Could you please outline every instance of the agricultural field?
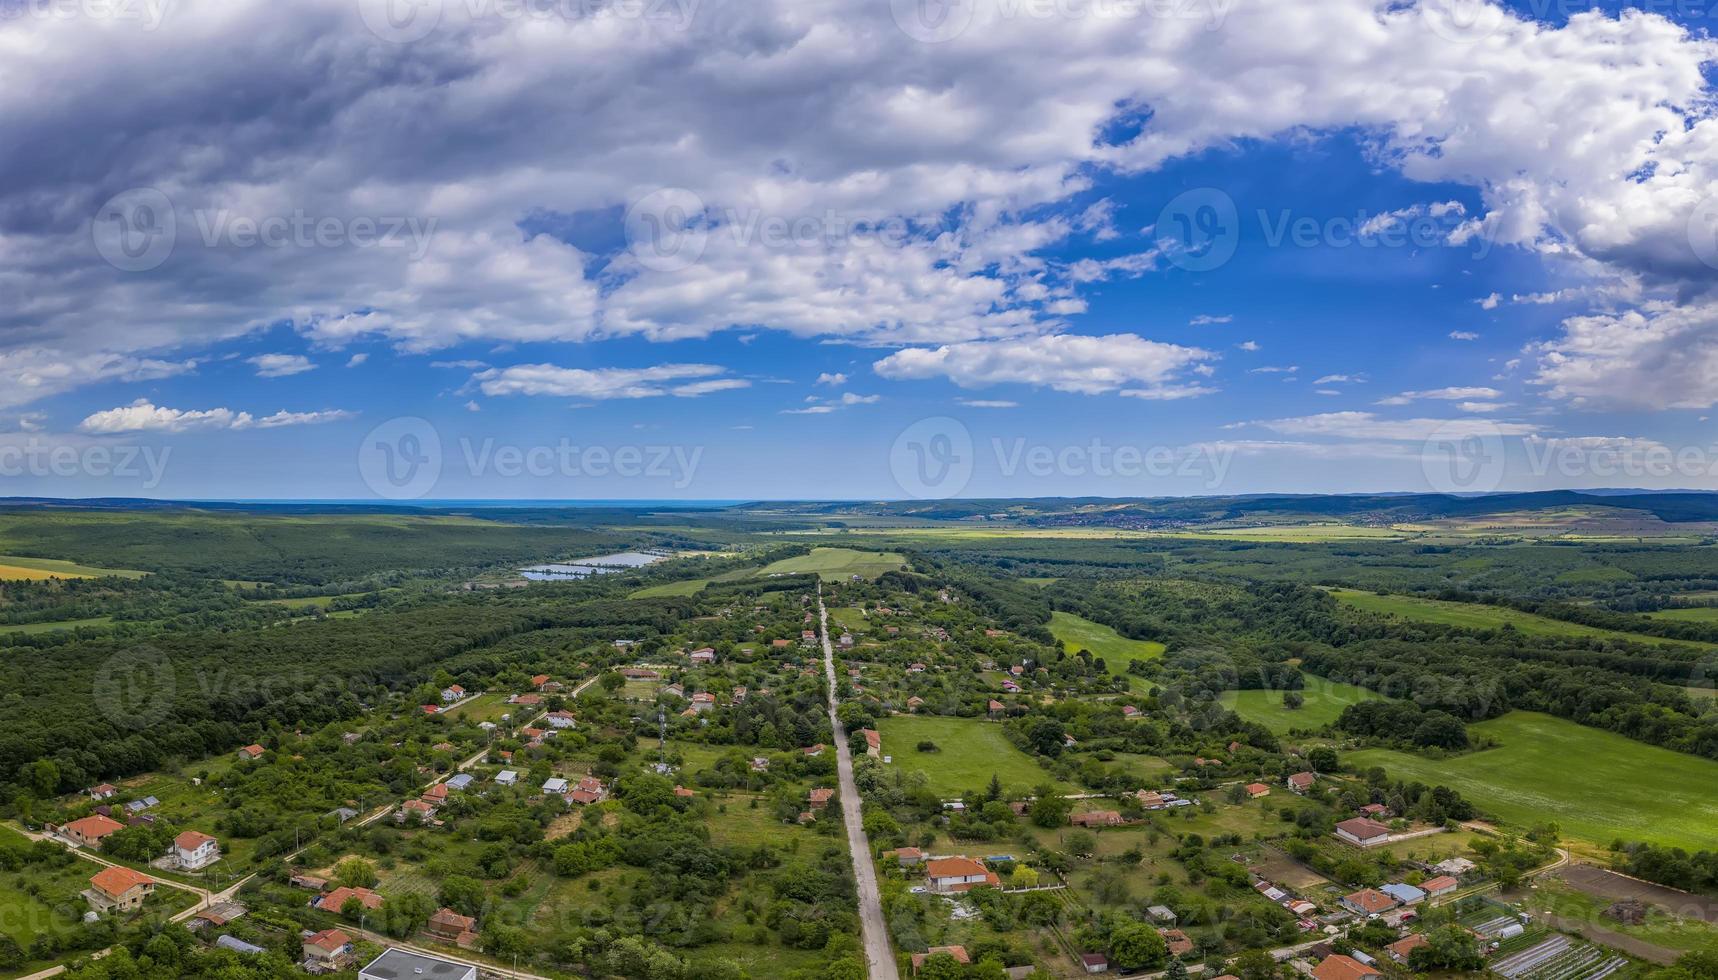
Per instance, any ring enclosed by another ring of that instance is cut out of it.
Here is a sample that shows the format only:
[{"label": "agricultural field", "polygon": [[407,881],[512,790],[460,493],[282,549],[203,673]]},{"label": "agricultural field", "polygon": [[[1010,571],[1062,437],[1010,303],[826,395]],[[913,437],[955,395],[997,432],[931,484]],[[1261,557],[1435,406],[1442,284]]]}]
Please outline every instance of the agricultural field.
[{"label": "agricultural field", "polygon": [[1639,925],[1625,923],[1603,915],[1612,900],[1587,894],[1560,880],[1548,879],[1536,885],[1528,901],[1528,908],[1542,918],[1554,918],[1582,924],[1590,923],[1672,951],[1684,952],[1718,948],[1718,926],[1695,917],[1674,915],[1648,905],[1646,921]]},{"label": "agricultural field", "polygon": [[1650,636],[1588,626],[1531,614],[1505,607],[1427,599],[1399,594],[1383,595],[1358,590],[1332,589],[1331,593],[1339,602],[1359,610],[1410,620],[1477,630],[1496,629],[1508,624],[1526,635],[1573,636],[1712,648],[1713,644],[1666,640]]},{"label": "agricultural field", "polygon": [[1070,654],[1084,647],[1095,656],[1103,658],[1110,673],[1125,677],[1128,661],[1158,659],[1165,650],[1164,644],[1152,641],[1135,640],[1122,636],[1111,627],[1065,612],[1053,612],[1049,628],[1052,634],[1065,645]]},{"label": "agricultural field", "polygon": [[840,581],[856,576],[871,580],[886,572],[902,568],[906,561],[899,553],[866,551],[837,547],[816,547],[808,554],[774,562],[754,574],[761,576],[816,573],[825,581]]},{"label": "agricultural field", "polygon": [[1648,614],[1650,618],[1683,622],[1718,623],[1718,606],[1704,606],[1661,610]]},{"label": "agricultural field", "polygon": [[87,627],[103,627],[111,625],[113,621],[112,617],[103,616],[82,619],[7,625],[0,623],[0,636],[14,632],[33,635],[63,630],[69,631]]},{"label": "agricultural field", "polygon": [[146,573],[141,571],[102,568],[63,560],[34,558],[0,555],[0,580],[38,581],[56,578],[91,578],[109,576],[128,578],[142,578]]},{"label": "agricultural field", "polygon": [[712,579],[700,578],[659,584],[639,589],[629,594],[629,598],[635,599],[691,596],[705,588]]},{"label": "agricultural field", "polygon": [[[999,725],[977,719],[919,716],[894,716],[879,720],[883,755],[892,756],[894,766],[908,771],[921,770],[928,774],[932,790],[951,797],[969,790],[983,790],[994,773],[1007,788],[1023,792],[1043,782],[1059,783],[1033,759],[1006,740]],[[939,751],[922,753],[916,746],[923,741],[934,742]]]},{"label": "agricultural field", "polygon": [[1298,692],[1304,701],[1300,708],[1290,709],[1283,704],[1284,692],[1277,690],[1247,690],[1226,692],[1219,698],[1223,705],[1247,720],[1261,724],[1276,734],[1282,735],[1294,730],[1318,730],[1334,722],[1350,704],[1383,699],[1381,694],[1356,686],[1307,675],[1305,688]]},{"label": "agricultural field", "polygon": [[1370,749],[1343,754],[1343,763],[1354,770],[1382,765],[1392,777],[1446,785],[1521,829],[1555,820],[1565,837],[1576,839],[1594,849],[1607,847],[1614,839],[1638,840],[1695,850],[1711,845],[1711,828],[1718,824],[1718,763],[1637,742],[1622,736],[1542,714],[1518,711],[1470,726],[1473,735],[1498,741],[1499,747],[1440,760],[1386,749]]}]

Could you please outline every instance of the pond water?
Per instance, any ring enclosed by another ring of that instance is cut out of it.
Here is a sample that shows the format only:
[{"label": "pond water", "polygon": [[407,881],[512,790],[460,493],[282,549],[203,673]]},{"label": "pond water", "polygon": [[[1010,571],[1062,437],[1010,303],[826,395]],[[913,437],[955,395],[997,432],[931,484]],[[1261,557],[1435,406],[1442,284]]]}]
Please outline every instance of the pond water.
[{"label": "pond water", "polygon": [[668,556],[637,552],[624,552],[559,563],[549,563],[521,568],[521,576],[532,581],[563,581],[581,579],[593,575],[634,569],[663,560]]}]

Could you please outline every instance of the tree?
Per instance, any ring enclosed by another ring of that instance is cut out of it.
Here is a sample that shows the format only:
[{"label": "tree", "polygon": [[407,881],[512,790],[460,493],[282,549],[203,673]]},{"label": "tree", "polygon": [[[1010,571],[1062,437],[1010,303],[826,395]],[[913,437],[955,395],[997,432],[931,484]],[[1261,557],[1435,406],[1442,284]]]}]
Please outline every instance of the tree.
[{"label": "tree", "polygon": [[626,682],[625,678],[618,672],[609,672],[602,675],[598,683],[607,692],[611,695],[622,688]]},{"label": "tree", "polygon": [[1327,746],[1319,746],[1308,753],[1308,763],[1314,771],[1328,773],[1339,771],[1340,766],[1339,758],[1335,750]]},{"label": "tree", "polygon": [[986,794],[986,798],[991,801],[997,801],[1001,799],[1003,792],[1003,788],[998,775],[993,773],[987,788]]},{"label": "tree", "polygon": [[938,952],[927,957],[917,975],[922,980],[962,980],[964,973],[963,967],[955,957],[946,952]]},{"label": "tree", "polygon": [[1299,710],[1304,704],[1304,698],[1300,691],[1289,690],[1284,693],[1282,701],[1284,708],[1290,710]]},{"label": "tree", "polygon": [[1168,958],[1167,942],[1153,927],[1138,923],[1129,923],[1115,928],[1111,933],[1108,954],[1113,966],[1123,970],[1136,971],[1161,966]]},{"label": "tree", "polygon": [[334,869],[334,878],[341,885],[354,888],[370,888],[375,886],[379,880],[375,867],[367,861],[356,857],[350,857],[339,862]]},{"label": "tree", "polygon": [[1415,948],[1410,954],[1410,967],[1417,972],[1456,971],[1475,971],[1482,968],[1484,960],[1476,938],[1460,926],[1451,924],[1426,932],[1426,945]]},{"label": "tree", "polygon": [[1037,871],[1025,865],[1018,865],[1010,876],[1010,884],[1016,888],[1029,888],[1036,887],[1039,883],[1039,876]]},{"label": "tree", "polygon": [[1166,980],[1188,980],[1189,974],[1186,966],[1180,959],[1171,959],[1166,969],[1165,976]]},{"label": "tree", "polygon": [[1072,801],[1065,799],[1052,786],[1041,786],[1036,791],[1036,797],[1029,808],[1029,815],[1034,825],[1044,828],[1060,827],[1066,823],[1072,808]]},{"label": "tree", "polygon": [[475,916],[482,910],[485,899],[485,891],[481,883],[467,876],[459,875],[449,875],[442,880],[439,891],[439,898],[443,905],[466,915]]},{"label": "tree", "polygon": [[1233,965],[1233,971],[1240,980],[1275,980],[1280,974],[1280,968],[1270,954],[1260,950],[1250,950],[1238,956]]},{"label": "tree", "polygon": [[1096,836],[1084,830],[1075,830],[1068,835],[1065,842],[1068,851],[1074,855],[1083,857],[1090,856],[1096,849]]},{"label": "tree", "polygon": [[1029,730],[1027,740],[1036,753],[1052,757],[1058,757],[1064,748],[1065,730],[1061,722],[1053,718],[1045,717],[1035,722]]}]

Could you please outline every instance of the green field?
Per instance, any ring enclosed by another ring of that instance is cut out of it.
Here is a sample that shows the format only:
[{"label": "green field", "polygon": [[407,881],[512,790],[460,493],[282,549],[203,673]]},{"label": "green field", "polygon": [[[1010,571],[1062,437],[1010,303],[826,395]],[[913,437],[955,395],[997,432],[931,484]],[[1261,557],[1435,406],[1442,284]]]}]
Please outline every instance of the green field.
[{"label": "green field", "polygon": [[1147,660],[1159,658],[1166,648],[1163,644],[1153,641],[1134,640],[1122,636],[1110,627],[1064,612],[1053,612],[1049,630],[1072,653],[1082,648],[1088,650],[1095,656],[1104,658],[1109,673],[1125,676],[1128,662],[1135,659]]},{"label": "green field", "polygon": [[709,584],[710,579],[702,578],[671,582],[642,588],[630,593],[628,597],[633,599],[685,596],[695,595]]},{"label": "green field", "polygon": [[1565,836],[1603,847],[1618,838],[1696,849],[1711,846],[1713,826],[1718,826],[1718,763],[1656,747],[1539,713],[1517,711],[1469,727],[1474,736],[1497,740],[1499,747],[1439,761],[1391,750],[1371,749],[1344,754],[1343,763],[1353,770],[1382,765],[1392,777],[1446,785],[1519,828],[1555,820]]},{"label": "green field", "polygon": [[127,578],[142,578],[146,572],[120,569],[106,569],[63,560],[21,557],[0,555],[0,579],[25,580],[42,580],[54,578],[82,578],[112,576]]},{"label": "green field", "polygon": [[828,582],[842,580],[855,575],[870,579],[904,566],[905,560],[900,554],[831,547],[816,547],[809,554],[775,562],[756,572],[759,576],[815,573]]},{"label": "green field", "polygon": [[1427,599],[1397,594],[1383,595],[1358,590],[1332,589],[1331,594],[1343,604],[1368,612],[1395,616],[1410,620],[1480,630],[1499,628],[1507,624],[1524,634],[1551,636],[1578,636],[1646,643],[1661,643],[1708,647],[1712,644],[1666,640],[1661,638],[1582,625],[1523,612],[1505,607]]},{"label": "green field", "polygon": [[1367,689],[1347,684],[1328,681],[1315,676],[1306,676],[1306,689],[1300,692],[1304,702],[1301,708],[1290,710],[1283,705],[1283,691],[1250,690],[1225,692],[1220,699],[1222,704],[1245,719],[1263,725],[1279,736],[1295,729],[1319,729],[1335,721],[1348,705],[1364,701],[1380,700],[1382,696]]},{"label": "green field", "polygon": [[1691,607],[1687,608],[1668,609],[1648,614],[1650,618],[1675,621],[1707,623],[1718,623],[1718,607]]},{"label": "green field", "polygon": [[[929,776],[929,786],[940,794],[953,797],[967,790],[983,790],[993,773],[999,777],[1007,790],[1022,793],[1043,782],[1056,782],[1034,759],[1006,740],[998,724],[976,719],[921,716],[893,716],[879,720],[883,755],[893,756],[893,765],[905,771],[922,770]],[[933,753],[918,752],[916,745],[925,739],[934,742],[941,750]]]},{"label": "green field", "polygon": [[0,635],[16,632],[29,635],[52,632],[59,630],[72,630],[82,627],[102,627],[111,625],[113,618],[106,616],[83,619],[8,625],[0,624]]}]

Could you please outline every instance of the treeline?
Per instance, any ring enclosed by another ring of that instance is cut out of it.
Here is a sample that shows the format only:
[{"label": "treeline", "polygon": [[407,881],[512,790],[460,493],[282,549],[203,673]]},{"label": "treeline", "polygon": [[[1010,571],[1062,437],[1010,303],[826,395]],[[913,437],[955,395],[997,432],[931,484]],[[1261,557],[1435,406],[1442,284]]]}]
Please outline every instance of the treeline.
[{"label": "treeline", "polygon": [[1685,891],[1718,894],[1718,852],[1707,850],[1690,853],[1682,849],[1641,842],[1627,843],[1619,842],[1612,847],[1618,854],[1620,870],[1629,875]]}]

